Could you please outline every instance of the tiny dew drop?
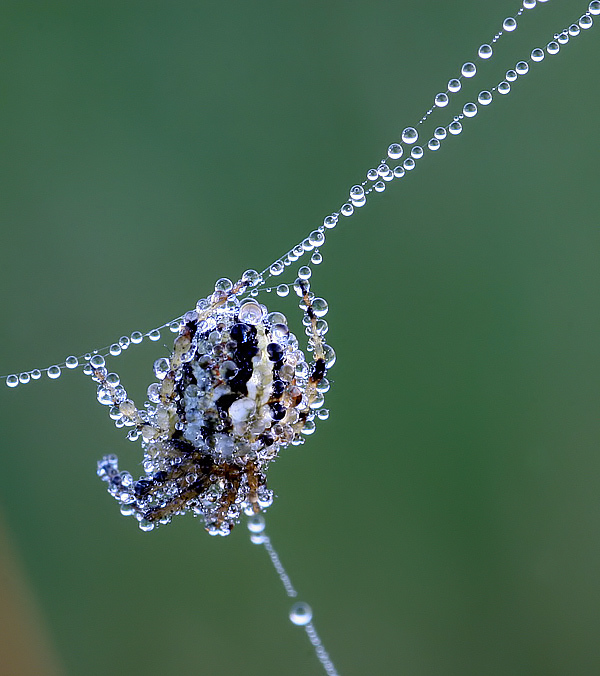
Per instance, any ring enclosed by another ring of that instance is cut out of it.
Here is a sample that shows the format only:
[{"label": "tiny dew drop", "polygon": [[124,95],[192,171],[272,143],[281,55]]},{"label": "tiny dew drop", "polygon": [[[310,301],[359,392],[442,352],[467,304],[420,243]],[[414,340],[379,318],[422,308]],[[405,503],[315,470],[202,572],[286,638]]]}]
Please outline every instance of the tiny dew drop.
[{"label": "tiny dew drop", "polygon": [[9,387],[13,388],[19,385],[19,377],[16,375],[12,374],[6,377],[6,385]]},{"label": "tiny dew drop", "polygon": [[77,357],[74,356],[70,356],[66,358],[65,362],[65,366],[70,369],[74,369],[75,368],[79,365],[79,361]]},{"label": "tiny dew drop", "polygon": [[311,622],[312,618],[312,609],[307,603],[301,602],[297,602],[291,607],[289,615],[290,621],[297,626],[305,626]]},{"label": "tiny dew drop", "polygon": [[281,297],[286,297],[289,293],[289,286],[286,284],[281,284],[277,286],[276,293]]},{"label": "tiny dew drop", "polygon": [[148,333],[148,337],[151,341],[155,342],[159,340],[160,340],[161,335],[159,329],[154,329]]}]

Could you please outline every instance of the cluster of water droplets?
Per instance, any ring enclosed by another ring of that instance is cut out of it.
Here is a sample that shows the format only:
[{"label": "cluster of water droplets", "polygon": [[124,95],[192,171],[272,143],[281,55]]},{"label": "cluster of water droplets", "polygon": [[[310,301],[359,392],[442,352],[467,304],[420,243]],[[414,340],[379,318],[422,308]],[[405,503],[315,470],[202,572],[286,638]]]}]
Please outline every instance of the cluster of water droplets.
[{"label": "cluster of water droplets", "polygon": [[[446,89],[435,95],[433,104],[424,114],[415,126],[405,127],[399,140],[389,144],[386,156],[380,160],[377,166],[369,169],[364,180],[350,188],[348,198],[338,209],[325,217],[322,223],[304,239],[262,271],[247,270],[238,282],[240,299],[245,295],[256,297],[260,292],[275,293],[281,297],[287,296],[294,285],[284,282],[268,284],[268,280],[278,281],[290,266],[309,253],[311,261],[299,269],[297,279],[309,279],[312,265],[319,265],[323,259],[320,249],[325,242],[327,232],[337,226],[340,219],[350,217],[375,194],[384,192],[389,182],[403,178],[415,169],[416,165],[427,155],[437,152],[447,140],[462,133],[465,122],[474,117],[498,97],[504,97],[510,93],[515,82],[527,74],[532,66],[559,53],[561,48],[593,25],[593,16],[600,14],[600,0],[592,0],[584,13],[574,23],[555,33],[545,46],[532,49],[527,57],[517,62],[505,72],[504,78],[488,89],[481,89],[475,100],[464,103],[460,112],[444,125],[437,126],[423,145],[418,143],[421,135],[419,131],[435,111],[446,108],[453,97],[461,91],[464,79],[471,80],[477,75],[479,62],[491,60],[495,46],[503,36],[514,33],[518,27],[518,21],[524,13],[550,0],[524,0],[515,15],[504,19],[501,28],[490,41],[479,46],[475,60],[464,62],[456,76],[448,81]],[[158,341],[164,329],[177,333],[182,316],[144,333],[137,330],[108,346],[79,356],[71,355],[62,362],[48,367],[0,377],[11,388],[41,379],[44,373],[49,379],[58,379],[65,370],[72,370],[88,363],[95,354],[117,356],[130,347],[145,340]]]}]

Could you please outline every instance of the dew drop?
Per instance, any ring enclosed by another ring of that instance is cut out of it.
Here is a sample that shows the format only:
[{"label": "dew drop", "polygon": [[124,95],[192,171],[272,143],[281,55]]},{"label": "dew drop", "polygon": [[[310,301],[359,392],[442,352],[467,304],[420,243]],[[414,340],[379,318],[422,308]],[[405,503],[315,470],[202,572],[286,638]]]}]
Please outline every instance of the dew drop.
[{"label": "dew drop", "polygon": [[91,357],[90,362],[91,366],[94,368],[101,368],[105,366],[105,360],[103,356],[99,354],[96,354]]},{"label": "dew drop", "polygon": [[320,264],[322,262],[323,258],[321,253],[317,251],[315,251],[312,255],[310,260],[312,261],[310,262],[316,265]]},{"label": "dew drop", "polygon": [[443,107],[447,106],[449,102],[449,98],[446,93],[441,93],[437,94],[434,100],[435,106],[439,107]]},{"label": "dew drop", "polygon": [[470,118],[474,117],[477,113],[477,107],[475,103],[469,102],[464,105],[463,109],[463,113],[466,117]]},{"label": "dew drop", "polygon": [[428,146],[429,150],[433,151],[437,151],[441,146],[440,140],[433,138],[428,141]]},{"label": "dew drop", "polygon": [[347,217],[351,216],[354,212],[354,207],[353,205],[349,203],[344,203],[340,209],[341,214],[346,217]]},{"label": "dew drop", "polygon": [[448,127],[448,131],[453,135],[457,135],[461,133],[462,131],[462,124],[458,121],[453,121]]},{"label": "dew drop", "polygon": [[151,341],[155,342],[161,339],[160,329],[154,329],[148,333],[148,337]]},{"label": "dew drop", "polygon": [[424,151],[422,147],[417,145],[412,148],[411,153],[411,157],[416,160],[420,159],[423,157]]},{"label": "dew drop", "polygon": [[434,131],[434,137],[439,140],[444,140],[447,136],[447,131],[445,127],[437,127]]},{"label": "dew drop", "polygon": [[314,246],[321,246],[325,241],[325,234],[318,230],[314,230],[316,231],[311,232],[309,236],[310,243]]},{"label": "dew drop", "polygon": [[503,25],[503,29],[508,32],[512,32],[513,31],[517,28],[517,24],[516,20],[512,17],[508,17],[504,20]]},{"label": "dew drop", "polygon": [[593,25],[593,21],[592,17],[587,15],[583,15],[579,20],[579,26],[584,30],[588,29]]},{"label": "dew drop", "polygon": [[588,10],[592,15],[600,15],[600,1],[598,0],[591,0],[593,1],[589,3]]},{"label": "dew drop", "polygon": [[493,51],[491,46],[488,44],[483,44],[479,47],[478,52],[478,54],[479,58],[484,59],[488,59],[493,55]]},{"label": "dew drop", "polygon": [[297,602],[291,607],[289,615],[290,621],[297,626],[305,626],[311,622],[312,618],[312,609],[307,603],[301,602]]},{"label": "dew drop", "polygon": [[140,344],[143,340],[143,335],[142,333],[138,331],[133,331],[130,337],[132,343],[135,344]]},{"label": "dew drop", "polygon": [[13,388],[19,385],[19,378],[16,374],[12,374],[6,377],[6,385],[9,387]]},{"label": "dew drop", "polygon": [[73,369],[78,367],[79,363],[79,361],[77,357],[73,356],[70,356],[66,358],[65,362],[65,366],[69,369]]},{"label": "dew drop", "polygon": [[264,517],[260,514],[254,514],[248,518],[247,527],[250,532],[255,534],[262,533],[265,528],[265,521]]},{"label": "dew drop", "polygon": [[[390,159],[399,159],[403,154],[403,149],[401,145],[396,143],[392,143],[388,148],[387,154]],[[352,197],[352,192],[351,195]]]},{"label": "dew drop", "polygon": [[478,98],[478,103],[485,106],[485,105],[489,105],[492,101],[492,93],[486,90],[484,90],[479,93]]},{"label": "dew drop", "polygon": [[61,373],[61,368],[58,366],[52,366],[47,369],[47,374],[50,379],[56,379],[60,377]]},{"label": "dew drop", "polygon": [[26,372],[24,372],[19,375],[19,381],[21,384],[25,384],[29,383],[31,378],[30,373]]},{"label": "dew drop", "polygon": [[299,268],[298,273],[298,277],[301,279],[308,279],[310,278],[312,274],[312,270],[307,266],[303,266]]},{"label": "dew drop", "polygon": [[459,79],[454,78],[450,80],[449,81],[447,87],[449,92],[453,93],[457,93],[460,90],[462,85]]},{"label": "dew drop", "polygon": [[510,92],[511,88],[509,83],[505,81],[503,81],[498,84],[497,89],[498,92],[503,95],[507,95]]},{"label": "dew drop", "polygon": [[461,69],[461,73],[463,77],[467,78],[471,78],[475,76],[477,71],[475,64],[471,62],[466,62]]},{"label": "dew drop", "polygon": [[42,374],[40,370],[38,369],[34,369],[34,370],[30,372],[31,378],[34,380],[38,380],[40,379]]},{"label": "dew drop", "polygon": [[286,297],[289,293],[289,286],[286,284],[281,284],[277,286],[276,291],[277,295],[281,297]]},{"label": "dew drop", "polygon": [[250,269],[244,272],[242,276],[241,280],[251,287],[256,286],[261,280],[261,276],[256,270]]},{"label": "dew drop", "polygon": [[117,356],[121,354],[122,350],[121,346],[117,343],[111,345],[109,349],[109,353],[113,356]]},{"label": "dew drop", "polygon": [[556,41],[552,41],[547,44],[546,50],[549,55],[554,55],[558,54],[560,49],[560,45]]},{"label": "dew drop", "polygon": [[215,283],[215,291],[229,292],[233,287],[233,283],[230,279],[226,278],[219,278]]},{"label": "dew drop", "polygon": [[531,55],[531,59],[535,62],[539,62],[543,60],[544,58],[544,51],[538,48],[536,48],[532,50]]},{"label": "dew drop", "polygon": [[518,75],[524,75],[528,73],[529,69],[529,65],[527,62],[523,61],[519,61],[515,66],[515,70]]},{"label": "dew drop", "polygon": [[402,139],[404,143],[411,144],[415,143],[418,139],[418,134],[417,130],[413,127],[408,127],[403,130],[402,135]]}]

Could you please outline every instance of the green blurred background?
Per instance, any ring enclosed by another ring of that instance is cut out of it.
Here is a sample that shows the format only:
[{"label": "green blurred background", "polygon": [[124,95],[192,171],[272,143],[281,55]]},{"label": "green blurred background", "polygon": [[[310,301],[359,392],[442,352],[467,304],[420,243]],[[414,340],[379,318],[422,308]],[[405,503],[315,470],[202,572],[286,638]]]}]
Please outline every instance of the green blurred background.
[{"label": "green blurred background", "polygon": [[[600,501],[598,311],[598,128],[600,43],[597,25],[542,63],[415,170],[330,234],[311,287],[331,304],[329,340],[339,354],[327,403],[332,416],[304,446],[288,448],[269,472],[277,498],[268,515],[268,529],[302,597],[314,606],[316,625],[340,673],[427,676],[597,675],[600,671]],[[6,2],[0,32],[0,195],[2,230],[0,372],[38,368],[107,344],[135,329],[148,330],[189,309],[222,276],[237,277],[248,267],[261,269],[294,245],[335,209],[407,124],[414,124],[445,84],[516,8],[516,1],[388,2],[88,2]],[[303,632],[286,621],[288,603],[263,551],[249,544],[244,526],[225,539],[211,539],[191,517],[148,535],[122,516],[95,474],[95,460],[112,451],[135,473],[141,447],[127,442],[95,400],[93,383],[69,372],[60,379],[0,392],[2,428],[1,508],[50,639],[66,676],[189,674],[321,674]],[[497,83],[503,71],[578,17],[586,8],[583,2],[557,1],[528,12],[460,102]],[[113,363],[131,393],[142,399],[163,343],[139,346]],[[272,297],[269,304],[293,316],[293,305]],[[443,125],[456,110],[445,109],[435,119]]]}]

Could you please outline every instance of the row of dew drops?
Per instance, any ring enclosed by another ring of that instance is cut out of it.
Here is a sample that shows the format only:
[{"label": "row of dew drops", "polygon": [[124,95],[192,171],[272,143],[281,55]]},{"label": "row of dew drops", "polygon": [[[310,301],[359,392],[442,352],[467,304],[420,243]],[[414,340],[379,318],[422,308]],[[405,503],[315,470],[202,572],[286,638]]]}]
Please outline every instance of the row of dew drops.
[{"label": "row of dew drops", "polygon": [[[324,244],[326,231],[336,227],[340,216],[349,217],[366,204],[369,195],[384,192],[388,182],[405,177],[428,152],[432,153],[440,149],[443,141],[462,132],[465,121],[476,116],[479,110],[478,106],[487,107],[493,102],[495,93],[504,96],[510,93],[512,83],[529,72],[531,66],[559,53],[562,47],[593,25],[593,15],[600,15],[600,0],[592,0],[584,14],[575,22],[554,35],[544,48],[533,48],[528,59],[518,61],[513,68],[506,71],[504,79],[489,90],[480,90],[476,102],[466,102],[460,112],[447,125],[436,127],[425,148],[417,144],[419,133],[416,127],[406,127],[401,134],[402,143],[394,142],[387,148],[387,156],[381,160],[376,168],[368,169],[365,180],[349,189],[349,199],[339,209],[324,218],[323,224],[302,241],[260,273],[254,270],[247,270],[240,279],[242,290],[240,294],[255,297],[261,292],[274,292],[282,297],[289,295],[290,287],[286,283],[265,287],[268,278],[277,277],[307,252],[311,252],[310,264],[317,265],[324,259],[318,248]],[[64,369],[75,370],[82,364],[87,365],[95,355],[117,356],[132,345],[140,344],[146,338],[152,341],[160,340],[162,331],[167,328],[174,333],[178,332],[182,316],[145,333],[135,331],[108,346],[80,356],[69,356],[61,363],[48,367],[0,377],[11,388],[41,379],[43,372],[51,379],[59,379]],[[426,122],[435,110],[447,107],[453,95],[461,91],[463,79],[475,78],[478,69],[473,61],[463,63],[458,76],[448,81],[446,90],[438,93],[434,98],[434,103],[420,119],[417,126]],[[477,59],[487,62],[493,55],[493,47],[503,35],[513,33],[518,27],[517,20],[524,12],[550,0],[524,0],[515,16],[504,19],[501,30],[496,33],[490,43],[484,43],[477,49]],[[311,271],[310,266],[306,265],[299,269],[299,279],[309,279]],[[404,156],[402,163],[391,168],[389,160],[398,161]]]}]

